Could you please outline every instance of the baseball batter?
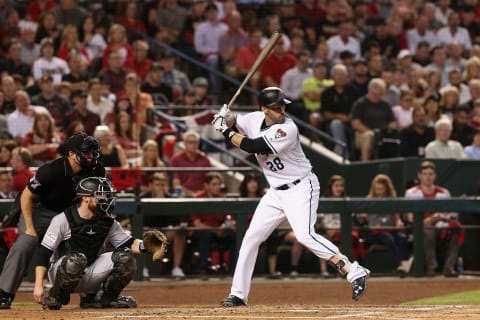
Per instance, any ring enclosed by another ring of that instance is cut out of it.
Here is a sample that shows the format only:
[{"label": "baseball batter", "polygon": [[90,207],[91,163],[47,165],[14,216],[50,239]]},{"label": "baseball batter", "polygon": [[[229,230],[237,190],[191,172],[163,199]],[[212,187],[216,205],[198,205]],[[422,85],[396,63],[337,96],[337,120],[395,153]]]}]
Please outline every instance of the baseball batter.
[{"label": "baseball batter", "polygon": [[282,89],[275,87],[267,87],[260,92],[258,99],[261,110],[243,115],[230,116],[226,104],[215,116],[211,124],[237,147],[247,152],[255,154],[269,184],[270,188],[260,201],[255,211],[253,218],[242,242],[234,274],[230,295],[220,302],[225,307],[243,306],[247,304],[251,285],[251,280],[260,244],[287,218],[299,242],[320,258],[327,260],[337,271],[346,276],[352,287],[352,298],[357,301],[365,291],[370,271],[355,262],[350,262],[346,256],[340,253],[338,247],[324,237],[315,233],[314,226],[316,221],[320,187],[317,177],[311,172],[311,164],[304,154],[299,139],[298,129],[292,119],[286,117],[285,106],[289,101],[285,99]]},{"label": "baseball batter", "polygon": [[[79,182],[76,189],[76,194],[79,199],[80,203],[67,208],[64,212],[53,218],[44,236],[37,254],[35,285],[33,295],[36,302],[44,305],[45,308],[56,310],[69,303],[71,292],[81,292],[80,307],[85,308],[91,307],[98,308],[127,308],[136,307],[136,300],[132,297],[119,295],[132,279],[136,268],[134,253],[149,252],[156,253],[156,248],[149,247],[141,240],[133,238],[124,231],[118,222],[114,220],[112,214],[115,202],[115,191],[111,183],[107,178],[97,177],[88,177]],[[47,272],[49,259],[53,256],[47,276],[53,285],[49,292],[48,297],[44,298],[44,291],[43,280]],[[104,244],[109,242],[115,249],[111,252],[102,253]],[[164,253],[163,249],[159,247],[160,254]]]}]

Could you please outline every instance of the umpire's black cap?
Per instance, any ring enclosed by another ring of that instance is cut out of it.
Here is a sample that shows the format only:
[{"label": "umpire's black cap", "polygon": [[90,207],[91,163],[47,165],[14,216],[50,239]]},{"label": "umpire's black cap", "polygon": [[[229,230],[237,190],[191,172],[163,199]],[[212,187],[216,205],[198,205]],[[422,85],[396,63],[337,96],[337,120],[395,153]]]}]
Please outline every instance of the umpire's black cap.
[{"label": "umpire's black cap", "polygon": [[75,134],[68,138],[65,144],[65,150],[68,155],[69,150],[76,153],[79,152],[85,153],[90,151],[95,154],[99,152],[99,144],[97,140],[83,132],[80,132]]}]

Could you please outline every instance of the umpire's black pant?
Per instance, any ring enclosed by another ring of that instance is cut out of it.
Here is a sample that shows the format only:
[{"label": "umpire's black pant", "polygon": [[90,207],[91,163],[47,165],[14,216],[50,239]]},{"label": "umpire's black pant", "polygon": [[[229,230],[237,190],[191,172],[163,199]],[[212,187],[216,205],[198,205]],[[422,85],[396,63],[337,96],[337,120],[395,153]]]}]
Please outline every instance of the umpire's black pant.
[{"label": "umpire's black pant", "polygon": [[33,204],[33,217],[35,229],[37,233],[38,239],[26,234],[25,233],[25,223],[22,215],[20,218],[18,225],[19,231],[19,236],[9,252],[0,275],[0,289],[11,294],[15,294],[20,286],[24,276],[39,244],[42,240],[51,220],[57,213],[47,209],[37,204]]}]

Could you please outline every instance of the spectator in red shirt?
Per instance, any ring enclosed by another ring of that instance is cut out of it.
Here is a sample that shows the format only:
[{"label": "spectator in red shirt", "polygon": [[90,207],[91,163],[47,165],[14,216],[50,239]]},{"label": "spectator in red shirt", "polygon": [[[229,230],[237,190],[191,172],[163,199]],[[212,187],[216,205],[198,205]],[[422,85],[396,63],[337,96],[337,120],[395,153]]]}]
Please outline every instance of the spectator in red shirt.
[{"label": "spectator in red shirt", "polygon": [[73,50],[81,53],[82,62],[85,66],[90,64],[91,60],[90,56],[86,49],[83,45],[79,40],[78,31],[76,26],[72,25],[68,25],[63,29],[61,44],[57,54],[58,57],[66,61],[68,60],[68,55]]},{"label": "spectator in red shirt", "polygon": [[[259,54],[261,50],[260,44],[262,37],[262,31],[256,27],[249,32],[249,43],[244,46],[239,48],[236,57],[236,66],[239,77],[243,78],[247,75]],[[258,92],[259,87],[260,75],[260,71],[257,71],[252,77],[249,82],[250,86]]]},{"label": "spectator in red shirt", "polygon": [[149,51],[149,46],[147,42],[143,40],[136,40],[133,44],[132,49],[133,47],[133,54],[134,58],[133,63],[133,69],[139,77],[142,83],[145,81],[151,65],[152,65],[153,61],[147,57],[148,49]]},{"label": "spectator in red shirt", "polygon": [[[221,252],[229,251],[228,265],[220,265],[233,271],[234,253],[235,244],[234,239],[234,233],[231,228],[229,216],[224,214],[211,215],[193,215],[191,219],[193,226],[199,228],[221,227],[219,229],[213,230],[198,230],[194,232],[194,236],[197,240],[198,244],[200,273],[204,281],[207,279],[207,271],[209,267],[216,269],[215,263],[212,258],[212,263],[210,267],[209,259],[215,246]],[[214,172],[210,172],[205,177],[203,190],[195,194],[195,198],[225,198],[224,194],[220,193],[223,182],[222,176],[218,173]]]},{"label": "spectator in red shirt", "polygon": [[18,147],[11,151],[12,153],[10,161],[10,165],[13,171],[13,184],[12,189],[16,192],[22,192],[28,183],[30,179],[35,173],[29,168],[32,162],[32,157],[30,152],[27,148]]},{"label": "spectator in red shirt", "polygon": [[55,7],[57,3],[53,0],[35,0],[30,3],[27,7],[27,17],[26,15],[27,20],[33,21],[37,23],[40,21],[40,18],[43,13]]},{"label": "spectator in red shirt", "polygon": [[290,53],[285,51],[282,37],[278,42],[273,51],[265,60],[261,68],[261,77],[266,87],[273,87],[271,86],[279,87],[281,82],[281,78],[284,73],[289,69],[293,68],[296,64],[296,60],[294,56]]},{"label": "spectator in red shirt", "polygon": [[[185,146],[185,150],[172,157],[170,164],[171,167],[211,167],[211,164],[207,156],[202,152],[199,149],[200,136],[196,131],[190,130],[183,134],[183,139]],[[201,172],[176,172],[173,177],[173,188],[181,187],[184,195],[190,196],[204,188],[204,180],[207,173]]]},{"label": "spectator in red shirt", "polygon": [[109,53],[113,50],[118,50],[121,56],[122,60],[122,66],[129,69],[133,69],[133,54],[131,45],[128,42],[125,27],[119,24],[113,24],[110,28],[108,34],[108,44],[104,51],[103,58],[103,69],[107,68],[109,64]]}]

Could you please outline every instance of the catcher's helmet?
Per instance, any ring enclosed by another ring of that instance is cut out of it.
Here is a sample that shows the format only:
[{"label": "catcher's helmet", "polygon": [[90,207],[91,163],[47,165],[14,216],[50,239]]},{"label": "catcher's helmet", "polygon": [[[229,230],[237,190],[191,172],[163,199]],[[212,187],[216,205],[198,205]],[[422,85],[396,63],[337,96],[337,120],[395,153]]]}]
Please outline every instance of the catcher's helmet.
[{"label": "catcher's helmet", "polygon": [[112,217],[112,213],[115,205],[116,191],[109,179],[101,177],[88,177],[81,180],[77,185],[76,190],[76,194],[78,197],[85,196],[94,196],[97,201],[97,208],[98,208],[109,217]]},{"label": "catcher's helmet", "polygon": [[[98,158],[100,154],[100,146],[98,140],[82,132],[80,132],[75,134],[68,138],[65,144],[65,149],[67,156],[69,151],[74,152],[78,157],[80,161],[80,166],[85,170],[92,170],[96,166]],[[89,152],[93,153],[92,154],[93,158],[90,162],[84,155]]]},{"label": "catcher's helmet", "polygon": [[291,101],[285,98],[285,96],[283,90],[277,87],[267,87],[262,90],[259,94],[258,98],[259,106],[262,107],[262,106],[269,107],[274,107],[291,103]]}]

